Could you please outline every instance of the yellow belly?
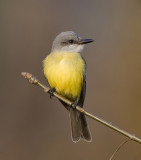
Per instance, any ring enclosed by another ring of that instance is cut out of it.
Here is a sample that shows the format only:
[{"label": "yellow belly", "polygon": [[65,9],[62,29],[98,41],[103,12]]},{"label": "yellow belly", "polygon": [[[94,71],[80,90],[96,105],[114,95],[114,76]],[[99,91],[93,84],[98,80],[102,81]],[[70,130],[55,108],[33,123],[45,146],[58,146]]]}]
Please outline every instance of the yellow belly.
[{"label": "yellow belly", "polygon": [[55,88],[57,92],[71,100],[79,100],[83,83],[83,75],[85,71],[85,63],[79,53],[69,53],[57,52],[53,52],[55,53],[51,53],[49,56],[48,55],[44,61],[44,74],[48,81],[51,87],[51,88]]}]

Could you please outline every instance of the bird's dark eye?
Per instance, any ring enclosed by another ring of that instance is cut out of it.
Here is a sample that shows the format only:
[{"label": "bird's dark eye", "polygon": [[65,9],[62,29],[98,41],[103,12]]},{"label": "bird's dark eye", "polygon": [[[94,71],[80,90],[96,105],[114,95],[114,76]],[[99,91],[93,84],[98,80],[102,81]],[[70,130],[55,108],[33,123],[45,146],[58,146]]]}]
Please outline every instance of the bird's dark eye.
[{"label": "bird's dark eye", "polygon": [[75,43],[74,42],[74,40],[69,40],[68,42],[71,44]]}]

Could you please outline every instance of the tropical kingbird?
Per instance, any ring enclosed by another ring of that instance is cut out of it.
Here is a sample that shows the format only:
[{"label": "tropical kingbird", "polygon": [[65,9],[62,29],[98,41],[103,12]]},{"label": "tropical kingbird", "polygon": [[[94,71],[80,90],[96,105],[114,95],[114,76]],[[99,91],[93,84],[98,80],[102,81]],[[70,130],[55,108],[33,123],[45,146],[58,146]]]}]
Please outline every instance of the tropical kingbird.
[{"label": "tropical kingbird", "polygon": [[[58,35],[55,39],[53,43],[51,52],[45,59],[43,63],[44,69],[44,74],[47,79],[49,84],[56,92],[70,100],[73,101],[75,106],[78,104],[81,107],[83,107],[84,99],[85,99],[86,87],[86,62],[85,60],[80,53],[84,49],[84,45],[94,41],[91,39],[83,39],[77,34],[71,31],[66,31],[68,32],[63,32]],[[72,139],[74,142],[78,142],[81,138],[89,142],[92,140],[90,132],[85,116],[76,110],[76,109],[69,106],[68,105],[61,101],[62,104],[68,109],[70,113],[71,125],[71,131]]]}]

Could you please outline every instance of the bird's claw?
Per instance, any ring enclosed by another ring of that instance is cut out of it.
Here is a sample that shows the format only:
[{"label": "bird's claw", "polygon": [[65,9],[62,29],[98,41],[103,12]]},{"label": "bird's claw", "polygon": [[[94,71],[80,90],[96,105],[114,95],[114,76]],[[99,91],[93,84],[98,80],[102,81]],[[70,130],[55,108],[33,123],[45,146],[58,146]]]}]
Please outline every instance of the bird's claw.
[{"label": "bird's claw", "polygon": [[48,92],[50,95],[50,100],[52,96],[54,96],[53,92],[54,93],[55,92],[55,88],[51,88]]},{"label": "bird's claw", "polygon": [[76,109],[77,104],[78,104],[77,100],[75,101],[71,104],[71,107],[74,109]]}]

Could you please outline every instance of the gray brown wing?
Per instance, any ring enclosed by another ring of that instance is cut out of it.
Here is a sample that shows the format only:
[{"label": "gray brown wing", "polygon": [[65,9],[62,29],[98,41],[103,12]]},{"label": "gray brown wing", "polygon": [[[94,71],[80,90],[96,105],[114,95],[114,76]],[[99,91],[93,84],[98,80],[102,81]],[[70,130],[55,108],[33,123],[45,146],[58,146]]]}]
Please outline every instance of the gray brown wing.
[{"label": "gray brown wing", "polygon": [[84,102],[86,93],[86,76],[87,75],[83,76],[83,84],[80,97],[78,104],[80,107],[83,107]]},{"label": "gray brown wing", "polygon": [[[87,141],[90,142],[92,141],[90,140],[92,140],[90,131],[88,125],[85,115],[82,114],[77,111],[76,111],[78,115],[80,124],[79,123],[80,128],[80,132],[81,138],[82,138]],[[78,103],[79,106],[82,107],[83,107],[84,102],[86,93],[86,72],[83,76],[83,85],[81,93],[80,99]]]},{"label": "gray brown wing", "polygon": [[85,59],[82,57],[83,60],[85,64],[85,67],[83,75],[83,81],[81,93],[80,98],[78,104],[80,107],[83,107],[84,102],[86,93],[86,68],[87,70],[86,66],[87,67]]}]

